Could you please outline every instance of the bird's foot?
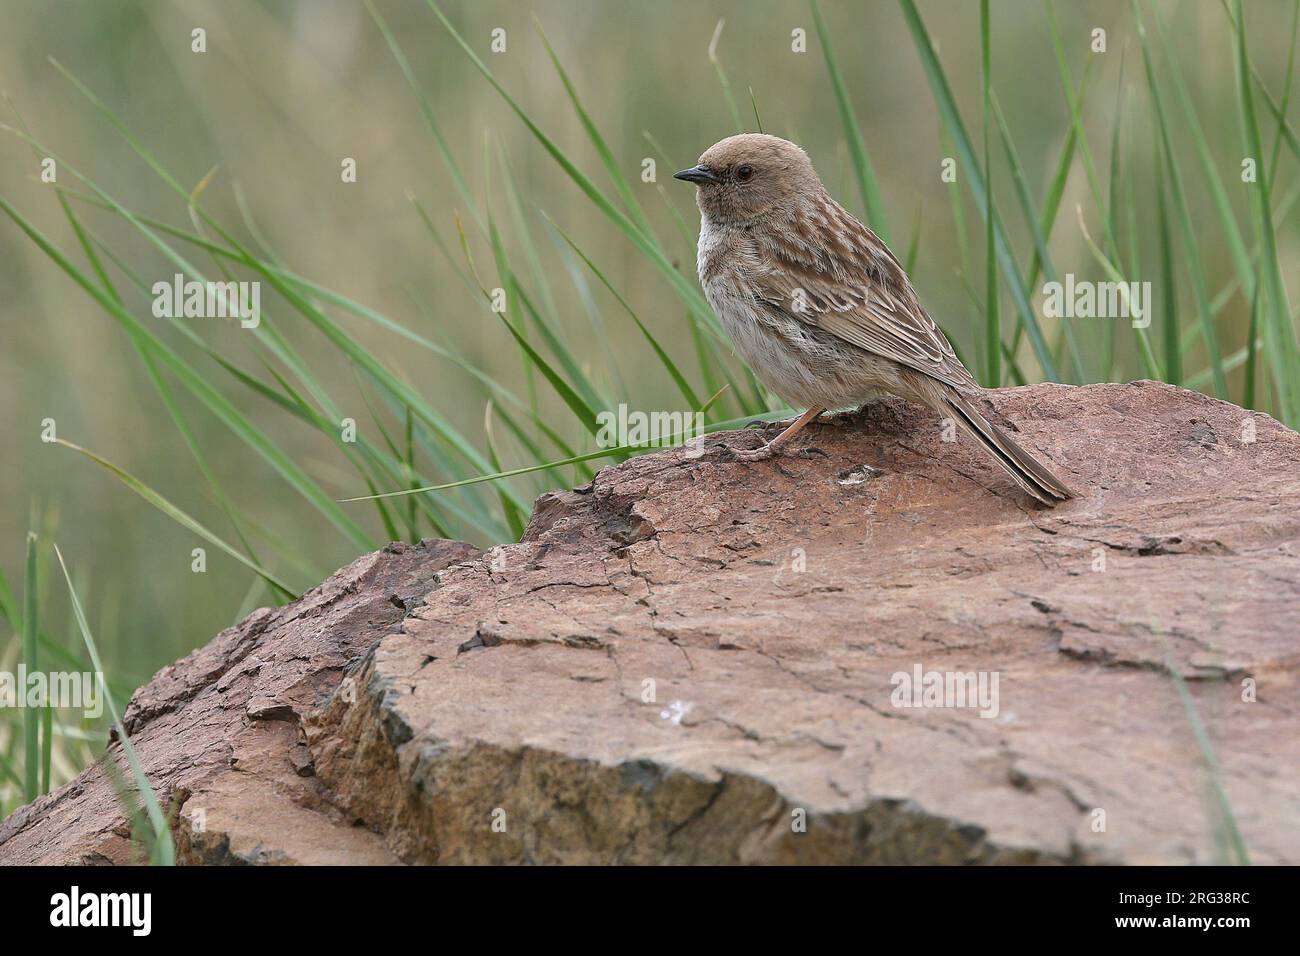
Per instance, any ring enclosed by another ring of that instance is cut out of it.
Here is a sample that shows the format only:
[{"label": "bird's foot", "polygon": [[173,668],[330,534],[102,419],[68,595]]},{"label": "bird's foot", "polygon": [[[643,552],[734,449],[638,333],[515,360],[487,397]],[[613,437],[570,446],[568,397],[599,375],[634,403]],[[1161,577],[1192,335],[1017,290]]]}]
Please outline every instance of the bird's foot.
[{"label": "bird's foot", "polygon": [[[737,460],[748,461],[760,461],[769,459],[783,452],[786,447],[800,430],[825,410],[820,406],[814,406],[799,417],[788,423],[776,423],[782,426],[782,431],[775,437],[758,448],[751,450],[737,449],[728,447],[729,454]],[[825,456],[820,449],[811,448],[799,453],[804,458],[819,454]],[[750,426],[760,424],[759,422],[751,422]]]},{"label": "bird's foot", "polygon": [[729,448],[730,453],[736,460],[751,462],[766,460],[777,454],[779,449],[774,441],[764,444],[756,449],[743,449]]},{"label": "bird's foot", "polygon": [[[719,443],[715,448],[720,454],[729,459],[745,461],[760,461],[770,458],[779,451],[780,446],[776,444],[776,439],[763,442],[758,448],[752,449],[741,448],[729,443]],[[736,434],[742,436],[751,434],[747,427]]]},{"label": "bird's foot", "polygon": [[821,448],[809,446],[796,450],[788,448],[789,440],[779,436],[754,449],[743,449],[724,444],[717,446],[722,453],[736,460],[751,462],[762,461],[788,454],[807,460],[817,457],[830,458],[829,454]]}]

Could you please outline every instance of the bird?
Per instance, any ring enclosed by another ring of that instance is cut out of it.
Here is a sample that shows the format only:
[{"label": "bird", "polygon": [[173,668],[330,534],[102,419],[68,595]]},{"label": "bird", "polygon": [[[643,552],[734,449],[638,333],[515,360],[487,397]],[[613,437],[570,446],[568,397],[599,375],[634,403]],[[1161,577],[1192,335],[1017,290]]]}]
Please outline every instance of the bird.
[{"label": "bird", "polygon": [[950,419],[994,459],[1029,496],[1050,507],[1075,494],[1044,465],[990,421],[980,409],[984,393],[920,301],[904,269],[885,243],[830,195],[801,146],[769,134],[747,133],[728,137],[705,150],[694,167],[675,173],[674,178],[694,184],[701,220],[696,264],[702,289],[741,358],[768,388],[804,413],[759,449],[730,449],[737,459],[759,462],[784,452],[796,434],[826,410],[853,407],[888,394],[925,406]]}]

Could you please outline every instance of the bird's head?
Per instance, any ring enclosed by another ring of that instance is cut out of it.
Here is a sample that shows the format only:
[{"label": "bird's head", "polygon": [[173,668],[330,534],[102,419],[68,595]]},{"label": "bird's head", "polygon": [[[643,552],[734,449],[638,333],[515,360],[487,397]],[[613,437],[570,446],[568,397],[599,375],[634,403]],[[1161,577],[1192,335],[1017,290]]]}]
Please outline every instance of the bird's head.
[{"label": "bird's head", "polygon": [[675,174],[675,178],[697,184],[697,202],[704,215],[722,224],[742,224],[756,221],[815,197],[823,189],[807,155],[801,147],[784,139],[764,134],[740,134],[720,141],[702,153],[696,166]]}]

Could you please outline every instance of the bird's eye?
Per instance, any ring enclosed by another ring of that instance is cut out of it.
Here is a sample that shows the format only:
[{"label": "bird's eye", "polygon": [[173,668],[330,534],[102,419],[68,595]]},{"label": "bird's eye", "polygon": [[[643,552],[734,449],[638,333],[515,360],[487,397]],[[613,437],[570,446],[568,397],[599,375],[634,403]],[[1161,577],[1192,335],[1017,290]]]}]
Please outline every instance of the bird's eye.
[{"label": "bird's eye", "polygon": [[738,167],[735,174],[738,182],[746,182],[750,180],[754,173],[753,167],[747,164],[745,164]]}]

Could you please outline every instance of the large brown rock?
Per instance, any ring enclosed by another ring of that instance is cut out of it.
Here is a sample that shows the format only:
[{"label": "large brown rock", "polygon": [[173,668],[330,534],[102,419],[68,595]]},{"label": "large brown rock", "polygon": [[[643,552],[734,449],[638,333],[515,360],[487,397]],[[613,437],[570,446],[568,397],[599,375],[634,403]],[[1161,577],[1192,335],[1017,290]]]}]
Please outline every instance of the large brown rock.
[{"label": "large brown rock", "polygon": [[[1074,387],[1043,385],[998,392],[992,400],[1081,496],[1051,511],[1032,504],[968,442],[946,443],[931,414],[893,401],[818,423],[804,434],[822,453],[753,464],[672,449],[602,471],[589,487],[541,497],[523,542],[481,553],[449,541],[394,548],[361,559],[291,607],[259,612],[159,675],[132,700],[128,728],[157,790],[177,807],[178,846],[185,862],[1216,862],[1243,845],[1252,861],[1300,863],[1300,437],[1270,418],[1167,385],[1144,383]],[[14,815],[0,829],[0,863],[128,860],[121,810],[100,766]],[[988,707],[898,707],[896,675],[917,671],[998,679]]]}]

